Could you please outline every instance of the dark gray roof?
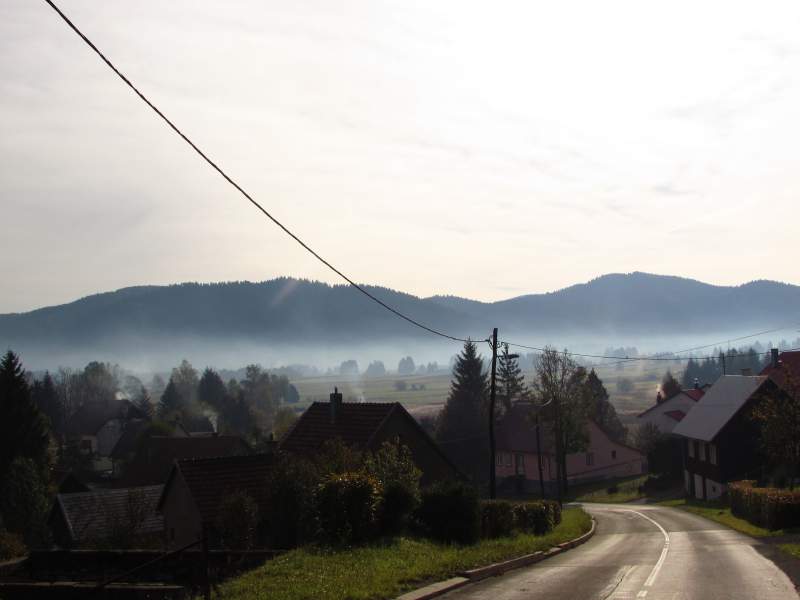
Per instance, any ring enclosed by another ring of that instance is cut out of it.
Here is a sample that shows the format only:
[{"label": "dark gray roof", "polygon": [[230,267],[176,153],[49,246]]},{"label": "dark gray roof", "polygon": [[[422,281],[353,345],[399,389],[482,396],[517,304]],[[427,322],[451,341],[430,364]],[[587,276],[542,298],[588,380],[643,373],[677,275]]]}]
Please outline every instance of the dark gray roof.
[{"label": "dark gray roof", "polygon": [[83,435],[93,435],[109,421],[115,419],[146,418],[146,415],[128,400],[118,400],[114,399],[84,403],[69,419],[66,425],[66,432],[69,437],[75,437]]},{"label": "dark gray roof", "polygon": [[694,406],[690,412],[680,421],[673,431],[676,435],[708,442],[712,441],[723,428],[736,414],[767,379],[765,376],[726,375],[719,378],[714,384]]},{"label": "dark gray roof", "polygon": [[57,495],[54,511],[60,511],[64,519],[69,535],[73,542],[107,539],[113,532],[115,527],[132,522],[132,511],[143,516],[136,530],[137,534],[157,533],[163,531],[163,516],[155,510],[164,485],[133,488],[126,488],[99,490],[88,492]]}]

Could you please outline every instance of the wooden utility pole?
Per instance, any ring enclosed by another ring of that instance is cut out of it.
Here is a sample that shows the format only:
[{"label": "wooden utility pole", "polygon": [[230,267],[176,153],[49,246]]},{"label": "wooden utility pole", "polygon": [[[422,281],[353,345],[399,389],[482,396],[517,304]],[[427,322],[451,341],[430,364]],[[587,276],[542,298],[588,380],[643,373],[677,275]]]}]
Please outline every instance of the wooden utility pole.
[{"label": "wooden utility pole", "polygon": [[494,431],[495,419],[496,379],[497,345],[498,329],[494,327],[493,331],[491,344],[492,348],[492,355],[490,389],[489,425],[490,463],[489,477],[490,475],[490,498],[495,500],[496,496],[495,439]]},{"label": "wooden utility pole", "polygon": [[545,499],[545,487],[543,479],[543,469],[541,452],[540,419],[540,408],[537,407],[536,420],[536,437],[537,459],[541,499]]}]

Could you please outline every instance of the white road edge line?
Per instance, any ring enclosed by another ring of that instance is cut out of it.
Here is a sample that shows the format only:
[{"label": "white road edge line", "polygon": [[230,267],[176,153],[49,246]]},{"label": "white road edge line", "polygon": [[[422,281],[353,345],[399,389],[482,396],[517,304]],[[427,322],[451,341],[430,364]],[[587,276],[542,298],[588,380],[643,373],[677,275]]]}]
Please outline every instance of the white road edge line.
[{"label": "white road edge line", "polygon": [[652,587],[652,586],[664,563],[669,550],[670,542],[670,538],[668,533],[660,524],[650,517],[638,511],[626,509],[624,511],[633,513],[649,521],[658,527],[664,537],[664,545],[660,556],[658,560],[644,584],[644,587]]}]

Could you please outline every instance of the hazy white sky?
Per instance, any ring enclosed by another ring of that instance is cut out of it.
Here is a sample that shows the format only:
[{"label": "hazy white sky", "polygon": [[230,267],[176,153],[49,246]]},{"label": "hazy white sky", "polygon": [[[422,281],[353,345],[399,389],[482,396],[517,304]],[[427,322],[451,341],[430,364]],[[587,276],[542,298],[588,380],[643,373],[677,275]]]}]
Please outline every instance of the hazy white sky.
[{"label": "hazy white sky", "polygon": [[[800,284],[797,201],[800,194],[800,2],[595,2],[331,1],[257,2],[62,0],[62,7],[116,64],[260,201],[354,279],[424,295],[446,292],[487,300],[556,289],[609,272],[645,270],[730,285],[762,277]],[[335,281],[327,271],[254,210],[156,118],[41,1],[2,0],[0,14],[0,312],[24,310],[134,284],[269,278],[283,274]]]}]

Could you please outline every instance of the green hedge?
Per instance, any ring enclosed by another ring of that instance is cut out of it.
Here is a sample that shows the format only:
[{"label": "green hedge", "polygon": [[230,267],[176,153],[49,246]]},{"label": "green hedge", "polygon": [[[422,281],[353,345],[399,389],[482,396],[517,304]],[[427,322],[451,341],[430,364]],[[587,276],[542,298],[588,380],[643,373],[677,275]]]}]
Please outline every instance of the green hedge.
[{"label": "green hedge", "polygon": [[755,487],[755,482],[750,480],[731,483],[728,487],[728,495],[731,507],[731,512],[735,515],[761,527],[773,530],[800,526],[800,492],[774,488],[763,488]]},{"label": "green hedge", "polygon": [[330,475],[318,486],[315,499],[322,538],[331,544],[346,544],[363,542],[376,534],[378,511],[381,498],[381,489],[379,484],[373,477],[361,472],[349,472],[347,473]]},{"label": "green hedge", "polygon": [[423,491],[420,505],[416,512],[416,517],[424,533],[437,541],[467,544],[475,543],[479,539],[481,531],[481,514],[478,496],[474,488],[464,483],[444,482],[432,486]]},{"label": "green hedge", "polygon": [[561,522],[561,508],[557,502],[548,500],[543,501],[517,502],[505,500],[489,500],[481,502],[481,532],[483,538],[494,538],[506,536],[516,531],[538,535],[543,535],[548,533]]}]

